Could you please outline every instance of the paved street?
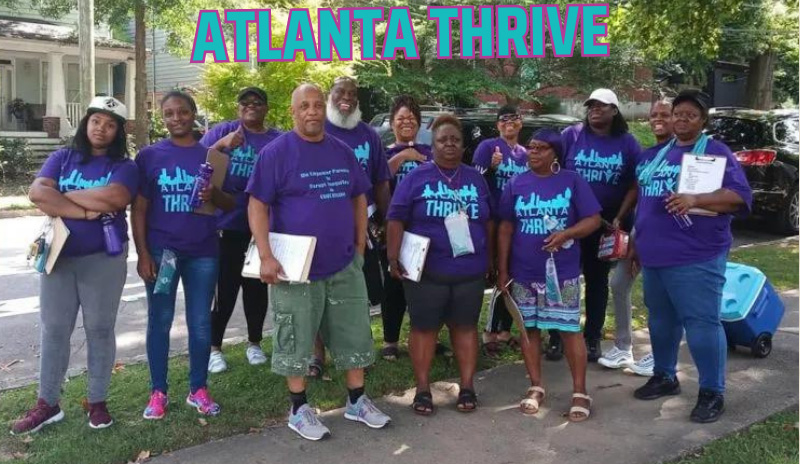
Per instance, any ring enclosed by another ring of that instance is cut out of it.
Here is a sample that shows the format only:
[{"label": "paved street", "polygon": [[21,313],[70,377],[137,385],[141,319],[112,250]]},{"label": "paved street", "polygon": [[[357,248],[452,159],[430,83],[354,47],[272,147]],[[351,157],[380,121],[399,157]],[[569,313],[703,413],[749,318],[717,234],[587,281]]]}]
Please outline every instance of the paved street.
[{"label": "paved street", "polygon": [[[0,309],[0,366],[14,363],[6,369],[0,369],[0,390],[34,382],[38,367],[39,338],[38,313],[38,274],[26,265],[25,257],[28,246],[45,218],[39,217],[23,217],[10,219],[0,219]],[[128,276],[119,312],[117,327],[118,359],[123,362],[144,358],[144,337],[147,317],[144,287],[136,272],[136,254],[132,248],[128,258]],[[748,223],[735,228],[736,246],[779,239],[780,236],[762,232],[758,224]],[[186,351],[186,330],[181,292],[178,298],[175,324],[172,334],[171,348],[174,353]],[[72,339],[71,373],[78,372],[86,363],[85,339],[80,321]],[[246,336],[244,317],[241,308],[236,308],[226,336],[241,339]]]}]

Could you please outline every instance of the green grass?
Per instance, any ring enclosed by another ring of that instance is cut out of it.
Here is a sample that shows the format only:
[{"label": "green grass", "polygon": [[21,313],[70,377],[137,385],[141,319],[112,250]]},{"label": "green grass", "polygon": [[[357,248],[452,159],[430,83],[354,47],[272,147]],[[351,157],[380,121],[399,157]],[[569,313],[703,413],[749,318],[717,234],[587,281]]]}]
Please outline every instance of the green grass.
[{"label": "green grass", "polygon": [[656,141],[648,122],[646,121],[633,121],[628,123],[630,132],[637,140],[642,148],[648,148],[655,145]]},{"label": "green grass", "polygon": [[713,442],[698,452],[679,460],[675,464],[777,464],[796,464],[798,460],[798,410],[795,408],[773,415],[763,422],[755,424],[740,432]]}]

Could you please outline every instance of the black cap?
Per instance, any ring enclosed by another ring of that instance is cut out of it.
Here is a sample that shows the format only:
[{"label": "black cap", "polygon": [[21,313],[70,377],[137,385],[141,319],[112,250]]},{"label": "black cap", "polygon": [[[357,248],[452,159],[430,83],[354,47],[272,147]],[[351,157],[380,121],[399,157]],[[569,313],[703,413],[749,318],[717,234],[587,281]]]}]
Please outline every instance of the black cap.
[{"label": "black cap", "polygon": [[672,105],[674,107],[683,102],[688,102],[693,104],[700,109],[703,114],[707,114],[709,107],[709,103],[710,97],[705,93],[697,89],[687,89],[680,92],[673,100]]},{"label": "black cap", "polygon": [[249,87],[242,89],[239,93],[237,97],[237,102],[241,101],[245,97],[248,95],[254,95],[263,101],[265,104],[268,103],[267,94],[261,89],[257,87]]},{"label": "black cap", "polygon": [[518,115],[518,109],[514,106],[510,105],[506,105],[501,107],[498,111],[497,116],[498,121],[502,116],[510,114],[513,115]]}]

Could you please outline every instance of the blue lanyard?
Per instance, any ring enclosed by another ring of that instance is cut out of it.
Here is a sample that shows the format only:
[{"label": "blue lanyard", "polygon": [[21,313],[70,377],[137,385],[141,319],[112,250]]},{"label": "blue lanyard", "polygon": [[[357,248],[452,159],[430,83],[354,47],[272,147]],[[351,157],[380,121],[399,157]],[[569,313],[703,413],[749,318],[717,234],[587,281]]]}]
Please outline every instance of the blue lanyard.
[{"label": "blue lanyard", "polygon": [[[664,166],[660,166],[666,157],[667,153],[675,146],[676,139],[672,138],[669,143],[660,149],[656,156],[652,161],[640,174],[638,180],[641,185],[648,185],[656,174],[661,173]],[[706,134],[701,134],[695,144],[692,150],[692,153],[701,154],[705,153],[709,138]]]}]

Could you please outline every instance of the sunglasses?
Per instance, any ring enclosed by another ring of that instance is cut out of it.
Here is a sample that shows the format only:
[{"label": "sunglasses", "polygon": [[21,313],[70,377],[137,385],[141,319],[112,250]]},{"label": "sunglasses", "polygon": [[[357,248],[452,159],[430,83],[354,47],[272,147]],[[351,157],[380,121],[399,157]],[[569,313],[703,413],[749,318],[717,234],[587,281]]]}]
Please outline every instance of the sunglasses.
[{"label": "sunglasses", "polygon": [[507,114],[500,116],[497,121],[504,122],[510,122],[517,121],[521,119],[521,116],[517,114]]},{"label": "sunglasses", "polygon": [[248,107],[259,108],[264,106],[265,104],[266,103],[260,100],[249,100],[247,101],[241,101],[240,100],[239,105],[243,107]]}]

